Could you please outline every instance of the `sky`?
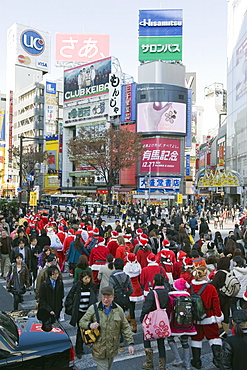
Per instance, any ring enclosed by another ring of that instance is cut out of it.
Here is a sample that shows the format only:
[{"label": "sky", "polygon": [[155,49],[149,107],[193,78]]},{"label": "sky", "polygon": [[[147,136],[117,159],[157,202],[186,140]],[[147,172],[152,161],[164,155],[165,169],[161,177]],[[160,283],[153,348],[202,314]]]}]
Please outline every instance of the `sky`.
[{"label": "sky", "polygon": [[65,0],[0,0],[1,10],[0,43],[1,47],[0,70],[0,92],[6,92],[5,72],[6,68],[6,38],[7,30],[14,23],[19,23],[34,28],[51,33],[51,62],[52,66],[51,73],[51,78],[57,78],[63,75],[62,69],[55,66],[55,33],[105,33],[110,35],[110,54],[118,58],[123,72],[133,76],[137,83],[138,73],[138,14],[140,9],[160,8],[183,9],[183,63],[186,67],[186,72],[197,72],[197,91],[198,99],[197,104],[203,104],[203,88],[215,82],[223,83],[226,89],[227,63],[227,0],[126,0],[122,1],[116,0],[75,0],[71,1]]}]

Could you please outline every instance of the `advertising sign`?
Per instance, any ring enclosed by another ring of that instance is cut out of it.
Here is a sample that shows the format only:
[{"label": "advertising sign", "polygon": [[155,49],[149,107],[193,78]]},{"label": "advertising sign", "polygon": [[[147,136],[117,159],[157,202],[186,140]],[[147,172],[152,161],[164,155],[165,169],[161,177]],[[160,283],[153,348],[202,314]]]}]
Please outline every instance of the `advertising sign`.
[{"label": "advertising sign", "polygon": [[182,60],[182,27],[183,23],[182,16],[182,9],[149,9],[147,10],[140,10],[139,15],[139,61],[162,60]]},{"label": "advertising sign", "polygon": [[5,140],[5,111],[1,110],[0,111],[0,140]]},{"label": "advertising sign", "polygon": [[56,97],[56,83],[46,81],[45,100],[45,104],[46,120],[49,121],[55,121],[56,119],[56,104],[57,106]]},{"label": "advertising sign", "polygon": [[63,115],[64,117],[64,123],[67,124],[74,122],[83,122],[85,118],[88,118],[100,116],[104,115],[108,113],[108,102],[106,101],[101,100],[101,101],[90,103],[85,104],[83,101],[81,103],[74,107],[66,107],[65,106]]},{"label": "advertising sign", "polygon": [[94,96],[97,96],[109,93],[109,76],[111,72],[111,58],[107,58],[91,63],[85,64],[81,66],[70,69],[64,71],[64,102],[76,101]]},{"label": "advertising sign", "polygon": [[186,143],[186,147],[189,148],[191,147],[192,143],[192,90],[190,89],[188,89],[188,96],[187,113],[187,130]]},{"label": "advertising sign", "polygon": [[109,83],[109,116],[112,116],[121,115],[121,72],[116,72],[112,74],[110,74]]},{"label": "advertising sign", "polygon": [[10,46],[13,47],[13,39],[15,43],[14,51],[15,53],[15,64],[21,66],[35,69],[40,70],[45,72],[49,72],[50,68],[50,33],[31,28],[30,27],[15,23],[8,31],[8,45],[12,45]]},{"label": "advertising sign", "polygon": [[186,104],[173,102],[167,102],[163,101],[161,102],[157,102],[139,103],[137,106],[137,132],[159,132],[172,134],[176,133],[179,134],[186,134]]},{"label": "advertising sign", "polygon": [[190,176],[190,155],[186,155],[186,170],[185,174],[186,176]]},{"label": "advertising sign", "polygon": [[54,137],[46,137],[45,148],[46,153],[47,151],[47,159],[48,169],[48,173],[56,173],[56,172],[58,169],[58,159],[59,147],[59,143],[58,136]]},{"label": "advertising sign", "polygon": [[224,167],[225,163],[225,159],[224,161],[225,155],[225,149],[223,145],[221,145],[218,147],[219,153],[219,165],[220,167]]},{"label": "advertising sign", "polygon": [[235,69],[236,77],[236,100],[237,100],[247,92],[247,81],[246,77],[247,71],[247,37],[237,49],[236,52],[236,65]]},{"label": "advertising sign", "polygon": [[105,34],[77,34],[71,33],[67,34],[63,33],[56,33],[56,61],[77,62],[91,62],[109,56],[109,35]]},{"label": "advertising sign", "polygon": [[29,205],[32,206],[37,206],[37,192],[31,191],[30,190],[30,194]]},{"label": "advertising sign", "polygon": [[121,122],[128,122],[135,121],[136,119],[136,83],[131,83],[133,84],[122,85],[121,102]]},{"label": "advertising sign", "polygon": [[154,138],[150,139],[146,139],[142,141],[144,151],[140,159],[140,173],[146,173],[150,172],[155,173],[180,173],[180,164],[181,148],[181,144],[180,140],[169,139],[161,138]]},{"label": "advertising sign", "polygon": [[4,170],[5,156],[5,149],[6,145],[2,143],[0,143],[0,171],[3,171]]},{"label": "advertising sign", "polygon": [[165,192],[179,192],[180,186],[181,178],[169,177],[155,177],[151,176],[150,178],[146,176],[144,177],[140,177],[139,180],[139,187],[138,191],[141,190],[155,189],[156,190],[162,190]]}]

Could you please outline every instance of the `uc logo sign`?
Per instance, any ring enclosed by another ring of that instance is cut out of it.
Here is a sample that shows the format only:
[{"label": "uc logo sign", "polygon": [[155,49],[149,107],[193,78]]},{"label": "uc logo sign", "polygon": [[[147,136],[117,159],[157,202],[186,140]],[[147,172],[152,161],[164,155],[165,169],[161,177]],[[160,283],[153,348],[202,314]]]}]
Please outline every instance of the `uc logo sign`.
[{"label": "uc logo sign", "polygon": [[43,38],[37,31],[31,30],[26,30],[22,32],[20,40],[21,41],[21,45],[26,52],[31,55],[36,56],[42,54],[45,48],[45,42]]}]

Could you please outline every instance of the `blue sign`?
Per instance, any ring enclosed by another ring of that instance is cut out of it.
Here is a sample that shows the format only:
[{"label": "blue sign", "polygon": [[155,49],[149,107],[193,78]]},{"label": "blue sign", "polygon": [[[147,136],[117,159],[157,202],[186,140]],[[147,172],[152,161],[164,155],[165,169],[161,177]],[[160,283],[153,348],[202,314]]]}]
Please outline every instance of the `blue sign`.
[{"label": "blue sign", "polygon": [[32,181],[33,176],[29,174],[27,176],[27,181]]},{"label": "blue sign", "polygon": [[17,191],[22,191],[22,188],[18,187],[20,188],[17,188]]},{"label": "blue sign", "polygon": [[185,172],[186,176],[190,176],[190,155],[186,155],[186,174]]},{"label": "blue sign", "polygon": [[43,38],[37,31],[31,30],[25,30],[21,35],[21,45],[26,52],[31,55],[36,56],[37,56],[43,53],[45,49],[45,42]]},{"label": "blue sign", "polygon": [[192,89],[188,89],[188,94],[187,111],[187,135],[185,141],[185,146],[188,148],[190,148],[192,144],[191,145],[192,135]]},{"label": "blue sign", "polygon": [[51,94],[56,95],[56,83],[54,83],[46,81],[46,92],[47,94]]},{"label": "blue sign", "polygon": [[151,189],[149,190],[151,191],[160,190],[164,192],[179,192],[180,186],[181,178],[167,177],[155,177],[153,176],[150,178],[147,176],[143,177],[139,177],[139,187],[138,191],[142,192],[143,191]]},{"label": "blue sign", "polygon": [[183,23],[182,16],[182,9],[157,9],[155,10],[151,9],[146,10],[139,10],[139,36],[182,36],[182,27]]}]

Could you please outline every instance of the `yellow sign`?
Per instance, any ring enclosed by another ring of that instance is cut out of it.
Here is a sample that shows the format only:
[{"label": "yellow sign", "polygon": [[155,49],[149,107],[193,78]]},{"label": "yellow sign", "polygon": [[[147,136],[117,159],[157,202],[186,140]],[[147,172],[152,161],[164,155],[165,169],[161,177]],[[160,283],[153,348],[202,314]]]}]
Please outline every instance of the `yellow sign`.
[{"label": "yellow sign", "polygon": [[30,192],[30,196],[29,203],[30,206],[37,206],[37,192]]},{"label": "yellow sign", "polygon": [[206,170],[204,176],[199,179],[198,183],[198,187],[220,187],[229,186],[227,187],[236,186],[240,186],[240,182],[237,176],[230,170],[226,173],[225,169],[222,172],[217,168],[214,175],[212,171],[208,172]]},{"label": "yellow sign", "polygon": [[177,194],[177,202],[178,204],[182,204],[183,202],[183,195],[181,194]]}]

